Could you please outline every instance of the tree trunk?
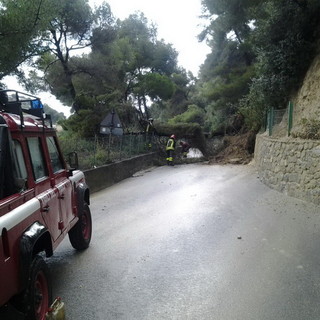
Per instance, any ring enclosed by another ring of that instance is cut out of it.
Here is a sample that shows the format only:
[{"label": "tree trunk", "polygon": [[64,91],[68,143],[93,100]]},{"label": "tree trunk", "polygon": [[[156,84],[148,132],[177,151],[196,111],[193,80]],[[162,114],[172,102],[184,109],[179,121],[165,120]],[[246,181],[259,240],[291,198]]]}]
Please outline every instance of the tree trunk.
[{"label": "tree trunk", "polygon": [[146,102],[146,97],[143,95],[142,97],[143,103],[145,114],[147,119],[149,119],[149,115],[148,108]]}]

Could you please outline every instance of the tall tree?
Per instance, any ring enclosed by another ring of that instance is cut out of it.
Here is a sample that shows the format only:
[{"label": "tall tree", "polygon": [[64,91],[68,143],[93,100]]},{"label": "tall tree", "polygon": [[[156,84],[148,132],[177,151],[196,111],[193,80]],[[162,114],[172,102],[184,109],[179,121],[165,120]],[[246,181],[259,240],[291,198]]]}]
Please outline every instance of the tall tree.
[{"label": "tall tree", "polygon": [[253,17],[252,12],[252,6],[257,4],[260,1],[240,0],[223,1],[219,0],[203,0],[202,3],[206,13],[207,19],[210,19],[210,23],[200,36],[200,39],[207,38],[212,51],[208,56],[201,68],[200,73],[200,80],[202,84],[199,88],[208,101],[206,109],[208,118],[207,125],[208,130],[216,131],[225,130],[230,124],[239,111],[240,104],[240,100],[248,93],[250,81],[254,71],[253,66],[255,59],[255,55],[249,41],[252,30],[251,26]]},{"label": "tall tree", "polygon": [[271,107],[278,108],[285,108],[290,97],[298,88],[316,52],[318,39],[320,35],[319,30],[320,25],[319,21],[320,7],[319,1],[311,0],[306,1],[302,0],[277,1],[272,0],[264,2],[260,7],[255,10],[256,19],[254,23],[254,29],[251,41],[254,49],[257,55],[256,75],[252,80],[249,94],[243,102],[243,111],[255,129],[260,127],[266,110]]},{"label": "tall tree", "polygon": [[[61,98],[66,100],[63,102],[73,102],[76,96],[76,92],[72,78],[74,72],[70,64],[71,53],[76,50],[83,49],[87,47],[91,44],[90,40],[93,21],[94,18],[90,7],[87,0],[75,0],[71,1],[67,0],[57,0],[55,3],[55,7],[48,25],[48,30],[44,39],[46,45],[53,58],[46,60],[42,60],[42,62],[48,61],[45,71],[52,65],[59,62],[63,72],[60,76],[58,81],[64,80],[67,86],[67,91],[69,96],[62,96],[57,92],[52,91],[61,99]],[[50,83],[52,90],[54,87]]]},{"label": "tall tree", "polygon": [[[65,122],[70,124],[75,130],[74,119],[84,123],[87,116],[88,120],[100,119],[114,107],[119,114],[122,108],[127,111],[134,106],[131,110],[133,115],[135,110],[139,110],[139,116],[144,119],[149,117],[149,110],[148,101],[158,101],[169,100],[175,92],[176,86],[172,78],[172,73],[177,71],[177,52],[163,41],[158,41],[156,37],[156,29],[149,25],[143,14],[139,13],[128,17],[123,21],[118,20],[114,25],[110,23],[94,28],[92,34],[92,41],[91,52],[85,55],[70,58],[69,63],[74,71],[72,78],[74,87],[77,93],[74,104],[78,111],[78,115]],[[61,65],[56,64],[48,69],[47,75],[48,79],[58,77],[63,71]],[[59,90],[63,95],[67,88],[66,83],[60,79],[59,83],[54,81],[55,90]],[[84,132],[92,134],[89,129]],[[85,123],[82,128],[88,127]],[[45,55],[42,59],[49,58]],[[52,54],[48,57],[52,59]]]},{"label": "tall tree", "polygon": [[[156,77],[167,84],[172,81],[167,77],[176,70],[177,60],[177,53],[171,46],[166,44],[162,41],[157,41],[157,32],[154,26],[149,26],[147,18],[141,13],[131,15],[120,23],[119,34],[119,38],[128,40],[128,46],[131,52],[130,59],[123,69],[124,81],[127,85],[125,98],[128,99],[131,95],[136,101],[142,117],[144,112],[148,113],[147,100],[147,95],[151,98],[162,95],[164,98],[164,92],[160,93],[160,86],[154,86],[151,89],[151,81],[155,84],[154,79]],[[151,73],[156,73],[160,75],[147,76]],[[147,89],[146,82],[149,83]],[[166,96],[171,89],[168,90]]]},{"label": "tall tree", "polygon": [[50,2],[49,0],[21,0],[17,1],[5,0],[0,0],[0,43],[1,47],[0,54],[0,80],[7,75],[18,72],[18,67],[24,62],[32,57],[39,55],[42,51],[42,44],[41,31],[45,28],[45,24],[49,13],[48,6]]},{"label": "tall tree", "polygon": [[216,0],[202,0],[203,7],[206,11],[206,17],[209,21],[208,27],[201,35],[202,39],[206,38],[212,50],[202,67],[200,75],[201,89],[208,101],[207,114],[209,120],[211,117],[211,129],[215,130],[219,125],[228,122],[239,112],[245,116],[248,127],[257,130],[261,124],[265,109],[272,107],[280,108],[285,107],[289,97],[297,88],[315,53],[315,40],[319,35],[319,1],[313,0],[290,0],[286,1],[268,0],[232,0],[228,1]]}]

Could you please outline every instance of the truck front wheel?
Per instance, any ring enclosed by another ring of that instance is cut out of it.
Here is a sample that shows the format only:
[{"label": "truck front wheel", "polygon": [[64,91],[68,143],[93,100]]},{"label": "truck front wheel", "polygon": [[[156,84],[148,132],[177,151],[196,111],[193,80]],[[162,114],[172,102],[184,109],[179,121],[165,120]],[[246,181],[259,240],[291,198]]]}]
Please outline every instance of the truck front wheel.
[{"label": "truck front wheel", "polygon": [[78,221],[74,226],[69,232],[69,237],[71,244],[75,249],[79,250],[83,250],[89,247],[90,241],[91,241],[92,229],[92,221],[90,209],[87,203],[85,203],[83,209],[83,213],[82,211],[80,215]]}]

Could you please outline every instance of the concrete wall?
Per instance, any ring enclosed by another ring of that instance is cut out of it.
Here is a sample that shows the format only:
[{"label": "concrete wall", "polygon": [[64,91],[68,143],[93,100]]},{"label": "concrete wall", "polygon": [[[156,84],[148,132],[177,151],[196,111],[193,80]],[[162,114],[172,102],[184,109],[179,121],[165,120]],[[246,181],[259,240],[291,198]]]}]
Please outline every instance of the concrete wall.
[{"label": "concrete wall", "polygon": [[91,193],[101,190],[114,184],[122,180],[130,177],[136,172],[147,168],[152,166],[158,158],[158,154],[156,153],[147,154],[138,156],[128,159],[107,165],[93,169],[88,170],[84,171],[85,177]]},{"label": "concrete wall", "polygon": [[256,143],[254,157],[259,173],[260,180],[270,187],[291,196],[315,203],[320,205],[320,141],[314,140],[304,140],[289,138],[274,139],[264,134],[261,134],[256,136]]}]

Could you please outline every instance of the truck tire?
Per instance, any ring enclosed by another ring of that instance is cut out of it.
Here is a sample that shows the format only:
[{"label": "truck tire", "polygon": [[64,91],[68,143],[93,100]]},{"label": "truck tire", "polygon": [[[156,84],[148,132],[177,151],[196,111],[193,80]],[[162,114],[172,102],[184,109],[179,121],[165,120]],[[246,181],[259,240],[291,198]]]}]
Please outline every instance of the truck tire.
[{"label": "truck tire", "polygon": [[37,255],[34,259],[30,267],[30,269],[27,288],[25,292],[23,301],[25,312],[25,320],[45,320],[46,314],[50,305],[52,301],[52,296],[51,285],[49,279],[49,275],[48,268],[44,260],[41,256]]},{"label": "truck tire", "polygon": [[87,203],[84,203],[83,210],[83,211],[79,217],[79,220],[69,232],[69,238],[72,246],[77,250],[83,250],[89,247],[90,241],[91,241],[92,229],[92,221],[90,209]]}]

